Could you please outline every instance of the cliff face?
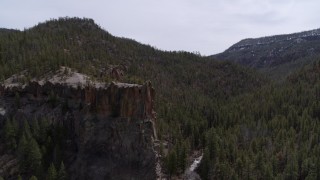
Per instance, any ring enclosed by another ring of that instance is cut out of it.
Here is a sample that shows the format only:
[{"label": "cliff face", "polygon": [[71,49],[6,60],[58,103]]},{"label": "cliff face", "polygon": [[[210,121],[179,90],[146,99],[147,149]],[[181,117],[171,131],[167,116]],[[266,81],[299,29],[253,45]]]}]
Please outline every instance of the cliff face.
[{"label": "cliff face", "polygon": [[[0,107],[2,110],[0,116],[0,121],[4,121],[5,117],[10,117],[31,119],[35,117],[46,117],[53,124],[58,124],[63,126],[68,131],[65,140],[66,144],[63,148],[63,159],[65,163],[71,179],[156,179],[156,174],[155,166],[156,164],[156,157],[153,147],[153,141],[155,137],[154,122],[155,118],[155,114],[153,110],[155,93],[150,82],[143,85],[117,83],[105,84],[98,84],[88,83],[84,85],[76,81],[77,86],[70,85],[65,81],[55,82],[51,80],[41,81],[33,81],[25,85],[4,84],[0,88]],[[13,102],[17,101],[17,93],[19,98],[19,107]],[[4,171],[2,176],[7,176]],[[7,154],[2,152],[2,156]]]}]

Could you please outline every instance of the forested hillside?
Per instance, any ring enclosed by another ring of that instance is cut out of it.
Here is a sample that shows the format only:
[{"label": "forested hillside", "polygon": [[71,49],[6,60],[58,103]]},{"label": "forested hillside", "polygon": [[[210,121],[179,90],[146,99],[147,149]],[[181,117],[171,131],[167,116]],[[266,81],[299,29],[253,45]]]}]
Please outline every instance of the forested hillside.
[{"label": "forested hillside", "polygon": [[[248,69],[230,62],[219,62],[187,52],[166,52],[147,45],[143,45],[133,40],[113,36],[94,23],[92,19],[68,18],[62,18],[48,21],[22,31],[0,29],[0,79],[4,80],[16,73],[24,71],[27,75],[23,81],[29,80],[65,66],[72,68],[95,79],[106,82],[114,81],[140,84],[146,81],[150,80],[156,92],[156,104],[157,120],[156,125],[165,173],[172,177],[180,177],[186,168],[191,154],[196,151],[204,152],[203,159],[197,171],[203,179],[310,179],[320,178],[319,115],[320,110],[319,101],[320,94],[319,63],[311,64],[290,76],[280,85],[272,82],[253,70]],[[11,123],[15,120],[7,120],[1,124],[1,144],[9,143],[6,148],[11,146],[12,137],[8,138],[5,124]],[[53,168],[48,161],[42,172],[49,173]],[[24,141],[25,137],[14,137],[15,142]],[[69,164],[65,164],[67,171]],[[34,144],[42,142],[31,142]]]},{"label": "forested hillside", "polygon": [[303,66],[312,62],[320,57],[320,29],[316,29],[314,30],[290,34],[270,36],[258,38],[253,38],[245,39],[233,45],[225,51],[219,54],[212,56],[220,60],[227,60],[241,64],[250,67],[255,68],[276,80],[284,80],[287,75],[294,72]]},{"label": "forested hillside", "polygon": [[282,85],[277,85],[270,84],[259,90],[249,95],[242,96],[233,100],[227,105],[223,107],[229,110],[230,116],[234,121],[228,125],[220,126],[215,126],[207,132],[206,139],[206,145],[204,158],[199,171],[204,179],[221,179],[226,177],[229,179],[233,178],[246,179],[320,179],[320,161],[319,157],[320,153],[319,139],[320,127],[319,120],[320,114],[320,62],[311,64],[288,78],[286,83]]},{"label": "forested hillside", "polygon": [[0,33],[0,48],[1,55],[0,76],[2,81],[14,74],[27,70],[26,82],[35,77],[39,77],[48,72],[64,66],[71,67],[82,73],[87,74],[96,79],[109,82],[113,81],[135,83],[142,83],[150,79],[156,91],[156,104],[158,137],[165,143],[163,149],[169,149],[169,154],[164,161],[170,174],[182,173],[186,165],[187,157],[195,150],[203,149],[205,133],[209,128],[219,124],[227,123],[228,110],[219,108],[226,101],[241,94],[251,92],[262,85],[266,80],[254,72],[231,63],[217,62],[186,52],[165,52],[146,45],[141,44],[129,39],[112,36],[89,19],[69,18],[62,18],[58,20],[52,20],[23,31],[6,30]]}]

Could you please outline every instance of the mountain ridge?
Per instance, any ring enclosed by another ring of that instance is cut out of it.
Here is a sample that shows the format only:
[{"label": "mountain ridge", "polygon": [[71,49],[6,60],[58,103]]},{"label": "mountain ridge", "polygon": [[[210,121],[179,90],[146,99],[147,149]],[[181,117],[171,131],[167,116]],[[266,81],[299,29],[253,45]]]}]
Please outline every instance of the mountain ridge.
[{"label": "mountain ridge", "polygon": [[293,72],[302,66],[313,61],[309,59],[317,59],[320,55],[320,29],[313,29],[315,30],[304,31],[295,33],[280,35],[269,36],[258,38],[250,38],[244,39],[233,45],[223,52],[209,57],[221,60],[226,60],[238,63],[245,66],[258,69],[260,71],[268,74],[268,75],[282,78]]}]

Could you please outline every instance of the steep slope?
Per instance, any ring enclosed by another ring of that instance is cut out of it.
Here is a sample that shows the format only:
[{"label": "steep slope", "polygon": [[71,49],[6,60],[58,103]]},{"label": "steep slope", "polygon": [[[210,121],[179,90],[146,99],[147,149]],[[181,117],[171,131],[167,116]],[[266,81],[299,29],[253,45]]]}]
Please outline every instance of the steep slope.
[{"label": "steep slope", "polygon": [[205,58],[186,52],[163,52],[149,46],[143,45],[128,39],[115,37],[103,30],[90,19],[66,18],[49,21],[38,25],[23,32],[19,32],[13,31],[12,33],[0,35],[0,77],[2,80],[9,77],[13,74],[28,69],[30,73],[29,79],[34,76],[38,76],[50,70],[56,70],[62,65],[74,68],[84,73],[103,81],[115,80],[124,82],[141,83],[148,80],[152,80],[155,87],[159,90],[160,94],[166,93],[166,98],[172,99],[171,90],[166,87],[176,87],[181,92],[189,87],[193,87],[197,93],[209,95],[213,97],[225,98],[231,95],[237,95],[259,86],[263,80],[253,72],[229,63],[219,63],[210,61]]},{"label": "steep slope", "polygon": [[231,102],[224,104],[222,108],[227,109],[230,117],[231,125],[226,127],[220,126],[214,126],[211,130],[207,131],[206,141],[206,145],[201,163],[198,171],[202,179],[308,179],[320,179],[320,146],[319,142],[320,136],[320,65],[320,61],[307,66],[291,75],[281,84],[270,84],[250,94],[233,99]]},{"label": "steep slope", "polygon": [[320,29],[291,34],[265,37],[253,39],[245,39],[233,45],[228,49],[222,53],[212,56],[218,59],[223,60],[229,60],[249,67],[256,68],[262,71],[270,74],[274,73],[278,76],[285,76],[291,72],[293,72],[297,69],[303,65],[312,62],[315,58],[320,56]]},{"label": "steep slope", "polygon": [[[6,136],[0,139],[0,147],[5,147],[6,151],[0,151],[0,158],[14,156],[15,162],[19,162],[20,166],[11,162],[2,160],[3,165],[0,169],[0,176],[7,178],[15,178],[19,174],[27,178],[31,174],[36,175],[40,179],[45,179],[44,175],[50,161],[58,166],[62,160],[66,166],[69,179],[156,179],[156,156],[153,145],[155,139],[154,122],[155,118],[154,105],[154,91],[150,83],[144,85],[117,83],[105,84],[92,81],[86,76],[64,68],[55,73],[25,84],[19,80],[23,75],[13,77],[7,80],[0,88],[0,106],[3,111],[0,116],[0,131],[8,134],[7,128],[8,120],[17,125],[12,136]],[[20,142],[24,133],[28,142],[35,141],[41,149],[42,159],[37,166],[28,160],[32,157],[32,161],[36,162],[37,158],[29,154],[29,150],[23,150],[21,142],[17,147],[7,143],[13,141]],[[42,123],[47,120],[48,125],[39,127],[39,123]],[[29,130],[22,128],[30,125]],[[26,157],[22,156],[25,152]],[[25,164],[26,168],[21,167]],[[36,133],[44,131],[40,134]]]}]

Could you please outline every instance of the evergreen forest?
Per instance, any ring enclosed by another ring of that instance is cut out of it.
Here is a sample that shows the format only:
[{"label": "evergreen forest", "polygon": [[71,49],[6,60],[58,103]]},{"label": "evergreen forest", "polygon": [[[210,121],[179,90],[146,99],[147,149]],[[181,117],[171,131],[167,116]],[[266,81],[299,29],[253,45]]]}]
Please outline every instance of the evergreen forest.
[{"label": "evergreen forest", "polygon": [[[220,179],[320,179],[320,60],[316,59],[285,77],[277,74],[279,81],[256,70],[226,61],[219,61],[212,58],[182,51],[163,51],[149,45],[144,45],[131,39],[116,37],[104,30],[91,19],[83,18],[60,18],[47,21],[22,31],[16,30],[0,29],[0,80],[3,81],[13,75],[24,71],[28,72],[25,82],[65,66],[72,68],[99,81],[108,82],[114,81],[141,84],[150,80],[156,92],[155,109],[157,114],[156,125],[157,134],[161,145],[162,163],[165,171],[172,179],[181,177],[190,162],[190,157],[196,152],[203,153],[202,161],[196,170],[203,180]],[[7,152],[17,159],[21,175],[14,178],[59,180],[68,179],[67,165],[63,162],[64,157],[63,148],[66,144],[64,136],[69,130],[59,125],[52,126],[46,118],[23,119],[8,118],[0,123],[0,153]],[[113,77],[106,74],[106,70],[113,67],[123,67],[124,74],[120,77]],[[17,94],[15,104],[19,108],[19,94]]]}]

